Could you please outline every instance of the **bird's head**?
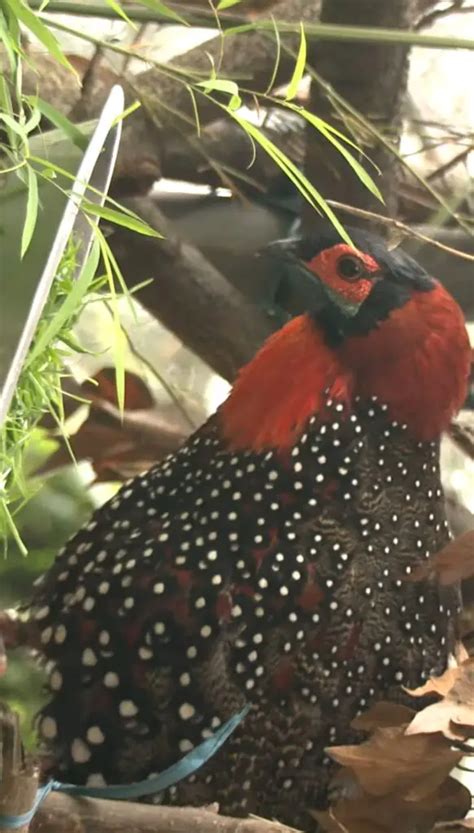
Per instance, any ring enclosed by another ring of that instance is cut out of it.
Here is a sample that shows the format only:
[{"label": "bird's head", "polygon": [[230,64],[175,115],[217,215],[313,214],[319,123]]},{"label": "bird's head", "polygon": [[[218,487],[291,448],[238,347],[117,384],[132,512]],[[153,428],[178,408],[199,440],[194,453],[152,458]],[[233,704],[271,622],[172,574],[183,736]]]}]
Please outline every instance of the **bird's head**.
[{"label": "bird's head", "polygon": [[277,241],[267,246],[267,253],[279,266],[282,278],[281,299],[293,314],[309,312],[324,332],[327,343],[333,347],[338,347],[348,338],[355,335],[365,335],[372,329],[379,327],[394,310],[401,308],[410,300],[413,292],[428,292],[436,287],[436,282],[416,261],[400,249],[389,251],[380,237],[355,229],[347,229],[355,246],[348,245],[333,228],[325,233]]},{"label": "bird's head", "polygon": [[[365,399],[375,396],[386,405],[391,419],[406,424],[415,438],[428,441],[440,435],[464,401],[470,364],[470,347],[462,313],[451,295],[412,258],[400,249],[389,251],[380,237],[355,229],[347,229],[354,246],[347,245],[334,229],[326,232],[271,243],[267,250],[282,277],[281,299],[295,317],[267,342],[255,358],[242,372],[229,401],[237,400],[249,419],[260,425],[257,445],[284,445],[283,435],[294,436],[309,415],[321,409],[324,390],[329,388],[350,406],[355,396]],[[272,423],[265,429],[266,419],[256,417],[260,399],[262,412],[272,412]],[[286,407],[285,418],[277,419]],[[244,397],[251,403],[245,407]]]}]

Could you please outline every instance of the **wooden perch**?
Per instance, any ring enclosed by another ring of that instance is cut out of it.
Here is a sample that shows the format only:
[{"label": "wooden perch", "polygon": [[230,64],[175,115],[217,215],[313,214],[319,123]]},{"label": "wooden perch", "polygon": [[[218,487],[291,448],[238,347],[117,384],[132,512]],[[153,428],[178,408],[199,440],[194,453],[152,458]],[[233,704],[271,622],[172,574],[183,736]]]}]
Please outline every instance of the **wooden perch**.
[{"label": "wooden perch", "polygon": [[[96,833],[117,833],[122,830],[128,833],[290,833],[291,828],[265,820],[237,819],[221,816],[209,809],[168,807],[119,801],[78,798],[54,791],[48,795],[39,807],[31,824],[15,829],[19,833]],[[0,814],[18,816],[29,812],[34,805],[39,784],[39,771],[30,760],[24,758],[20,736],[18,715],[4,704],[0,704]],[[12,827],[2,827],[0,822],[0,833],[11,833]]]},{"label": "wooden perch", "polygon": [[232,818],[219,815],[207,809],[158,806],[125,802],[71,797],[60,793],[51,793],[40,807],[30,828],[30,833],[120,833],[193,833],[291,833],[292,829],[274,822],[262,820]]},{"label": "wooden perch", "polygon": [[[0,704],[0,747],[1,751],[0,764],[0,814],[4,816],[9,815],[18,816],[28,812],[32,807],[36,796],[38,785],[38,771],[30,761],[25,761],[23,757],[19,729],[19,719],[17,714],[13,712],[4,704]],[[11,828],[2,826],[0,821],[0,833],[10,833]],[[17,833],[26,833],[28,826],[16,828]]]},{"label": "wooden perch", "polygon": [[125,205],[166,236],[164,240],[141,236],[122,228],[115,230],[110,237],[110,243],[125,280],[130,287],[152,278],[152,282],[137,292],[136,296],[145,307],[218,373],[228,380],[233,380],[239,368],[248,361],[274,328],[269,318],[245,299],[197,249],[179,239],[152,200],[144,198],[124,201]]}]

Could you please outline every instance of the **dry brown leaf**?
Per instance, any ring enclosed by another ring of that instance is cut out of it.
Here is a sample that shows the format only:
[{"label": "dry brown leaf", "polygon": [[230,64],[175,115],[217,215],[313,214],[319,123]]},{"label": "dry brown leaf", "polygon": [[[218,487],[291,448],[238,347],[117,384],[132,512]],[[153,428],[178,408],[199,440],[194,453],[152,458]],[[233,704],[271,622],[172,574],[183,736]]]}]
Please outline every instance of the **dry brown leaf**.
[{"label": "dry brown leaf", "polygon": [[405,725],[411,721],[415,714],[414,710],[403,705],[385,701],[381,701],[376,703],[368,710],[354,719],[351,724],[354,729],[364,731],[372,731],[379,728],[395,727]]},{"label": "dry brown leaf", "polygon": [[412,736],[422,733],[433,733],[442,732],[446,738],[458,740],[472,735],[474,728],[474,659],[469,659],[451,671],[455,672],[454,682],[445,694],[443,700],[427,707],[417,714],[406,729],[406,736]]},{"label": "dry brown leaf", "polygon": [[[103,400],[116,407],[120,407],[117,396],[116,373],[113,367],[104,367],[89,380],[85,381],[81,386],[84,396],[92,401]],[[136,374],[127,370],[124,375],[124,410],[144,410],[153,408],[155,403],[152,395],[146,383]]]},{"label": "dry brown leaf", "polygon": [[460,666],[449,668],[439,677],[432,677],[423,685],[414,689],[404,688],[407,693],[414,697],[422,697],[428,695],[437,694],[442,697],[446,696],[458,678],[460,671]]},{"label": "dry brown leaf", "polygon": [[469,530],[450,542],[439,552],[426,563],[417,568],[406,580],[411,581],[417,581],[428,578],[434,578],[442,585],[450,585],[474,576],[474,530]]},{"label": "dry brown leaf", "polygon": [[[453,778],[447,778],[436,791],[419,801],[408,800],[396,793],[375,797],[366,793],[354,800],[344,799],[338,802],[326,812],[313,812],[312,814],[327,833],[399,833],[406,830],[415,830],[419,833],[432,830],[435,823],[458,818],[469,811],[471,800],[469,791]],[[437,833],[438,826],[432,832]]]},{"label": "dry brown leaf", "polygon": [[457,833],[457,832],[461,833],[466,830],[474,830],[474,818],[467,819],[463,819],[452,821],[438,823],[432,828],[432,833]]},{"label": "dry brown leaf", "polygon": [[329,747],[326,752],[338,763],[351,769],[364,791],[373,796],[382,796],[396,791],[400,796],[408,795],[416,783],[416,795],[418,799],[436,790],[448,776],[451,770],[463,758],[462,753],[452,750],[442,734],[406,733],[406,726],[377,729],[369,740],[359,745]]},{"label": "dry brown leaf", "polygon": [[454,647],[454,657],[458,665],[460,665],[469,659],[470,657],[467,650],[462,642],[457,642]]}]

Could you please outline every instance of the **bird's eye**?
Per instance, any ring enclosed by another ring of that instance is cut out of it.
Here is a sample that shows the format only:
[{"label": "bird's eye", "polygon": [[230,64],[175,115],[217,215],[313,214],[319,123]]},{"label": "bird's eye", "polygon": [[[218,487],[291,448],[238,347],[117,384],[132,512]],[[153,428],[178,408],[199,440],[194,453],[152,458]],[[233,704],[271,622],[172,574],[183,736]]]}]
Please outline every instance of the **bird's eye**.
[{"label": "bird's eye", "polygon": [[358,257],[346,255],[338,259],[336,266],[339,277],[347,281],[354,281],[360,278],[365,272],[365,268],[363,262]]}]

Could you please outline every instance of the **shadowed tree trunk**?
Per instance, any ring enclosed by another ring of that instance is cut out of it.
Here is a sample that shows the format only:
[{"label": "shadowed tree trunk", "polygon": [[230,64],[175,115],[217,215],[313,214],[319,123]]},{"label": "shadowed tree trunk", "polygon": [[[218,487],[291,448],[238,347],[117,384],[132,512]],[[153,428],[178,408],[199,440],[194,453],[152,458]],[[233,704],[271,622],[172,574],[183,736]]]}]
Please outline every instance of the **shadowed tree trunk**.
[{"label": "shadowed tree trunk", "polygon": [[[332,88],[370,121],[397,146],[399,141],[402,121],[402,107],[407,85],[410,47],[354,43],[319,42],[312,41],[309,53],[309,61]],[[381,209],[381,204],[360,182],[356,176],[325,140],[318,137],[312,129],[307,132],[307,154],[306,173],[327,198],[376,211]],[[405,29],[412,29],[422,11],[432,4],[422,0],[351,0],[323,0],[321,11],[321,22],[335,24]],[[385,199],[384,213],[396,214],[397,205],[397,181],[399,170],[396,158],[379,143],[370,141],[364,148],[382,172],[380,176],[372,169],[372,173]],[[325,91],[313,81],[311,91],[311,107],[313,111],[347,133],[347,129],[337,117]],[[305,207],[304,218],[307,225],[314,225],[315,215],[311,207]]]}]

